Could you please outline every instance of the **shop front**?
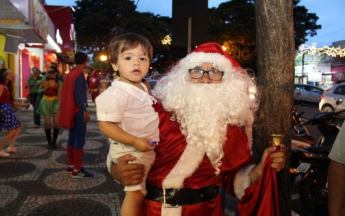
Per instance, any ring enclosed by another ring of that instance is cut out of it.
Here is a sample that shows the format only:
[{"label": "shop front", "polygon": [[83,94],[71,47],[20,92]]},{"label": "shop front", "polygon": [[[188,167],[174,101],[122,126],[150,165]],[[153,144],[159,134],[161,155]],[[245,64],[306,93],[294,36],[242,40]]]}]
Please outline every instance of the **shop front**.
[{"label": "shop front", "polygon": [[332,80],[334,83],[338,83],[345,82],[345,65],[338,65],[336,66],[332,66]]},{"label": "shop front", "polygon": [[28,79],[31,74],[31,67],[37,67],[42,71],[46,68],[45,60],[46,48],[50,54],[51,53],[61,51],[59,46],[55,42],[55,28],[40,0],[28,0],[24,1],[20,0],[2,0],[0,5],[0,57],[4,59],[4,65],[10,69],[14,73],[15,93],[15,98],[25,98],[29,93],[29,89],[25,88]]}]

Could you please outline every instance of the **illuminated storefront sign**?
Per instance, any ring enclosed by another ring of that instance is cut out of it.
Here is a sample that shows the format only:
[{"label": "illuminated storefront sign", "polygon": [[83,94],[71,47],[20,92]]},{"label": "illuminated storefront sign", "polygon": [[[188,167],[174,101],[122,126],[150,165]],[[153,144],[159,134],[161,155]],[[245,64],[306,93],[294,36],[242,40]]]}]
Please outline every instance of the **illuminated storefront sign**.
[{"label": "illuminated storefront sign", "polygon": [[39,35],[40,35],[45,42],[47,42],[46,37],[47,39],[48,31],[48,16],[44,8],[38,0],[33,0],[33,30]]}]

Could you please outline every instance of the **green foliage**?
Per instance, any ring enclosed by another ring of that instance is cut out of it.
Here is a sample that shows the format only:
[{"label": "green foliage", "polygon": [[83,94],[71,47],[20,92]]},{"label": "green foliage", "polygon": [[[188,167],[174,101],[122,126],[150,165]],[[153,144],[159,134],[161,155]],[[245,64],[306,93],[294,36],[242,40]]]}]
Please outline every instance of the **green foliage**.
[{"label": "green foliage", "polygon": [[[162,72],[172,65],[185,50],[175,50],[174,47],[162,45],[161,41],[167,34],[171,35],[172,19],[168,17],[164,17],[150,13],[140,13],[136,11],[136,6],[132,0],[76,0],[76,11],[74,15],[78,49],[82,50],[90,54],[101,52],[106,52],[106,47],[108,42],[112,36],[127,32],[136,32],[148,38],[151,42],[154,48],[154,60],[152,65],[155,70]],[[256,69],[255,13],[253,0],[232,0],[221,4],[216,8],[209,9],[209,41],[213,41],[225,46],[230,54],[245,68],[249,68]],[[316,24],[318,19],[315,13],[308,13],[308,10],[303,6],[298,6],[300,0],[294,0],[294,16],[296,49],[302,44],[306,42],[308,35],[312,36],[316,35],[316,31],[322,27]],[[103,67],[102,63],[96,66]]]},{"label": "green foliage", "polygon": [[294,20],[295,40],[295,48],[298,49],[298,47],[302,44],[306,43],[307,41],[306,37],[309,36],[313,36],[317,35],[316,30],[321,29],[321,25],[317,25],[318,16],[314,13],[308,13],[308,8],[307,10],[304,6],[300,6],[296,5],[301,1],[299,0],[294,0]]},{"label": "green foliage", "polygon": [[254,5],[246,0],[233,0],[220,4],[218,8],[213,8],[209,10],[209,35],[210,41],[214,41],[226,47],[229,54],[235,58],[239,62],[242,67],[247,67],[251,68],[255,67],[256,62],[255,45],[255,16]]},{"label": "green foliage", "polygon": [[154,49],[153,56],[153,61],[151,65],[154,71],[165,72],[167,67],[172,64],[171,62],[170,53],[171,51],[169,46],[162,45],[162,39],[167,35],[171,35],[171,18],[165,17],[157,16],[151,13],[143,13],[135,12],[132,18],[127,27],[126,31],[130,32],[134,32],[142,35],[149,39],[152,44]]},{"label": "green foliage", "polygon": [[78,48],[87,51],[89,54],[93,51],[98,51],[103,50],[111,36],[118,33],[123,31],[125,29],[128,22],[135,11],[136,7],[132,1],[128,0],[76,0],[76,11],[74,15],[75,20],[76,34],[77,38]]},{"label": "green foliage", "polygon": [[[168,54],[164,52],[169,51],[161,45],[161,40],[167,35],[171,33],[171,18],[167,17],[157,16],[151,13],[142,13],[136,12],[136,6],[133,1],[129,0],[76,0],[77,9],[74,15],[77,35],[77,40],[78,48],[90,54],[94,54],[96,57],[98,52],[106,53],[106,48],[108,43],[112,36],[128,32],[134,32],[147,37],[154,47],[154,59],[153,66],[161,70],[165,69],[164,63],[166,63]],[[98,58],[94,58],[95,63],[94,64],[95,68],[104,68],[104,62],[98,62]]]},{"label": "green foliage", "polygon": [[[233,0],[220,4],[218,8],[213,8],[209,9],[209,40],[214,41],[227,47],[228,52],[244,67],[251,68],[255,70],[256,66],[256,39],[255,12],[254,1],[242,0]],[[300,0],[294,0],[294,19],[295,41],[296,50],[299,46],[307,41],[306,37],[309,35],[313,36],[317,35],[316,30],[321,29],[321,25],[317,25],[318,18],[315,13],[308,13],[308,10],[303,6],[298,6]]]}]

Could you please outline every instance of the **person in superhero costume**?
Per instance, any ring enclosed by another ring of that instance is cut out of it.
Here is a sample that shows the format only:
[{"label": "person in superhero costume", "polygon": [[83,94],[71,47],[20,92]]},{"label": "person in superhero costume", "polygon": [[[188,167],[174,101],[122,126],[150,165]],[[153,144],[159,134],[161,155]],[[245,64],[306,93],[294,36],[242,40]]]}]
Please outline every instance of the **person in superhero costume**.
[{"label": "person in superhero costume", "polygon": [[90,119],[89,113],[86,109],[86,103],[87,99],[86,92],[87,89],[86,82],[83,72],[88,60],[87,54],[78,51],[75,55],[75,59],[76,67],[70,70],[64,81],[64,85],[62,91],[60,113],[59,120],[60,126],[66,128],[69,132],[67,147],[67,166],[66,173],[71,174],[72,177],[77,178],[84,178],[93,177],[93,174],[89,173],[82,167],[83,157],[83,148],[85,144],[86,130],[86,126]]}]

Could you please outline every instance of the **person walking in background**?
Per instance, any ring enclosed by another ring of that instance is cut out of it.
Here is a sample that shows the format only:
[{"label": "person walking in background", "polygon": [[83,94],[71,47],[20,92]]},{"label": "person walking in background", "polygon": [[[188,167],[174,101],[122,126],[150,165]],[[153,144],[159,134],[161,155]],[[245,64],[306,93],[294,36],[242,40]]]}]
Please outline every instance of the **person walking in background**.
[{"label": "person walking in background", "polygon": [[[59,81],[63,82],[64,79],[62,74],[59,72],[58,73],[57,76]],[[54,62],[52,62],[50,66],[51,67],[56,67],[58,70],[59,71],[59,69],[58,63]]]},{"label": "person walking in background", "polygon": [[88,82],[88,88],[91,95],[92,100],[94,103],[96,98],[99,94],[99,75],[100,71],[98,70],[94,70],[91,77],[89,77]]},{"label": "person walking in background", "polygon": [[[45,133],[49,149],[56,148],[56,144],[59,133],[59,112],[62,84],[58,77],[58,69],[53,66],[49,66],[47,74],[45,80],[42,81],[39,89],[39,93],[44,93],[37,110],[37,113],[44,116],[45,122]],[[51,134],[51,127],[52,129],[51,119],[53,116],[53,140]]]},{"label": "person walking in background", "polygon": [[[150,141],[159,142],[159,133],[158,128],[159,120],[158,115],[151,105],[157,101],[149,95],[147,88],[142,81],[143,77],[148,73],[149,68],[152,57],[153,48],[149,41],[144,37],[140,35],[132,33],[128,33],[119,36],[115,36],[110,43],[108,48],[110,56],[110,60],[113,68],[119,76],[119,79],[114,81],[109,88],[96,98],[97,116],[101,132],[109,138],[110,146],[107,162],[108,169],[110,173],[112,163],[116,163],[118,158],[127,154],[131,154],[137,158],[136,163],[145,164],[146,175],[154,161],[155,157],[154,147],[149,144]],[[129,187],[125,187],[126,195],[121,210],[121,216],[134,216],[139,215],[140,207],[146,194],[146,184],[145,178],[142,184]]]},{"label": "person walking in background", "polygon": [[99,90],[100,88],[99,94],[103,93],[110,85],[112,81],[109,77],[108,74],[100,80],[100,86]]},{"label": "person walking in background", "polygon": [[35,128],[39,128],[40,124],[40,116],[37,112],[38,107],[40,102],[41,96],[38,92],[40,84],[41,84],[42,78],[40,75],[40,70],[36,67],[32,67],[32,74],[28,79],[27,86],[26,84],[25,88],[30,88],[30,92],[29,96],[31,105],[32,103],[33,110],[34,126]]},{"label": "person walking in background", "polygon": [[329,188],[328,202],[329,216],[345,216],[345,144],[345,123],[338,134],[333,146],[329,155],[330,160],[330,164],[328,172],[328,190]]},{"label": "person walking in background", "polygon": [[64,81],[64,86],[62,90],[62,97],[60,111],[60,126],[66,128],[69,132],[67,147],[67,166],[66,173],[71,174],[72,177],[77,178],[87,178],[94,176],[88,172],[82,167],[83,157],[83,148],[85,144],[86,130],[86,125],[90,120],[90,116],[86,109],[86,105],[87,97],[86,93],[87,89],[86,82],[83,71],[87,63],[88,59],[87,54],[81,52],[77,52],[74,57],[76,66],[69,72]]},{"label": "person walking in background", "polygon": [[[0,157],[8,157],[11,155],[8,153],[16,153],[15,142],[17,138],[22,128],[20,123],[17,119],[13,112],[12,105],[19,105],[28,108],[29,104],[22,104],[14,100],[13,93],[13,85],[12,80],[13,78],[11,72],[7,69],[0,69],[0,131],[4,129],[8,131],[2,139],[0,143]],[[4,151],[4,148],[8,141],[10,141],[10,145],[7,149],[7,152]]]},{"label": "person walking in background", "polygon": [[[89,81],[88,81],[91,76],[91,71],[92,71],[91,67],[89,63],[88,62],[83,70],[84,76],[86,83],[86,96],[88,93],[88,87]],[[88,102],[86,99],[86,107],[88,107]]]}]

